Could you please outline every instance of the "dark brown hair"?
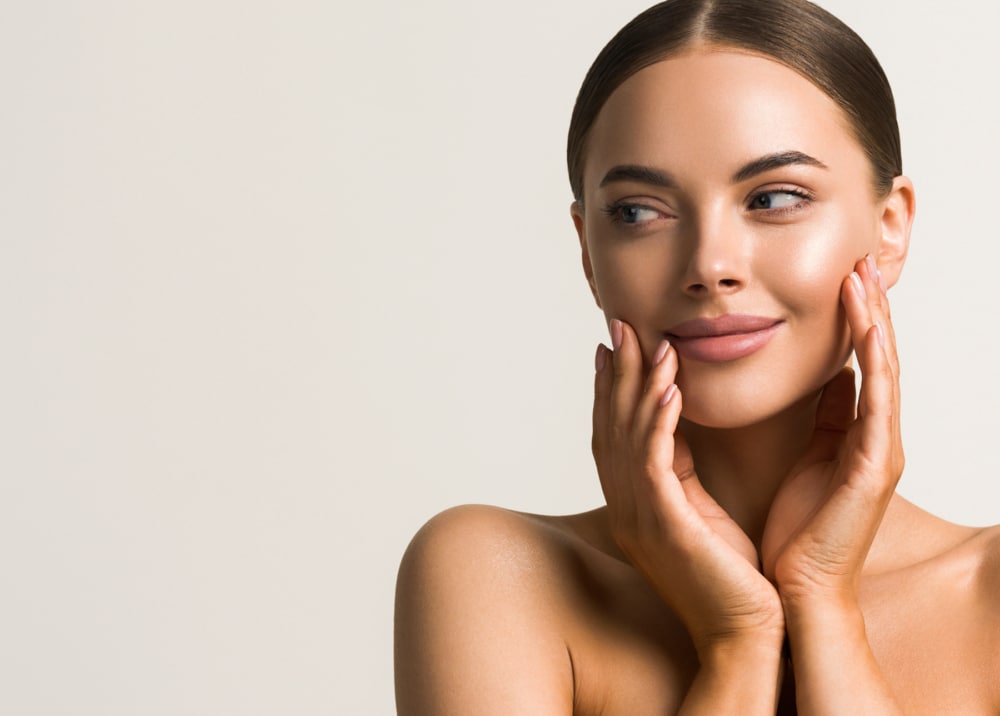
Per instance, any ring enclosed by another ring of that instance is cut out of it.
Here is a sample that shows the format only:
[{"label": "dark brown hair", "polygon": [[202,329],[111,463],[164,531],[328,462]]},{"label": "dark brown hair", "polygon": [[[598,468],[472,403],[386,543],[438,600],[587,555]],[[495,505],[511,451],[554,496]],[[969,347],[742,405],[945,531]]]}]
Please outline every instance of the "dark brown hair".
[{"label": "dark brown hair", "polygon": [[575,199],[582,202],[584,165],[588,133],[603,105],[618,86],[638,71],[698,43],[734,47],[768,57],[791,68],[816,85],[841,107],[873,168],[875,188],[880,195],[888,194],[894,178],[902,173],[900,141],[893,96],[887,78],[873,52],[856,33],[827,11],[805,0],[666,0],[644,11],[620,30],[600,53],[584,79],[573,110],[568,137],[567,156],[570,182]]}]

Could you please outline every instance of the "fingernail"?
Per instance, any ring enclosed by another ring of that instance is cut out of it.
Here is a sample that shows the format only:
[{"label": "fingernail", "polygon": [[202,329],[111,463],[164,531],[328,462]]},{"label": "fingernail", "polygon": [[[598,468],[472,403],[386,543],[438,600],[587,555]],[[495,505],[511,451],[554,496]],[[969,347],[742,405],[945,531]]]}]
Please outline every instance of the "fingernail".
[{"label": "fingernail", "polygon": [[887,294],[887,285],[883,275],[880,269],[876,269],[876,273],[880,289],[883,294]]},{"label": "fingernail", "polygon": [[595,366],[596,372],[600,372],[605,367],[607,360],[607,349],[603,344],[599,344],[595,356]]},{"label": "fingernail", "polygon": [[877,265],[874,258],[871,254],[867,254],[865,259],[870,276],[875,277],[878,270]]},{"label": "fingernail", "polygon": [[876,332],[880,344],[884,349],[885,345],[885,333],[883,328],[880,323],[875,323]]},{"label": "fingernail", "polygon": [[671,384],[665,391],[658,404],[662,407],[667,405],[673,396],[676,391],[676,384]]},{"label": "fingernail", "polygon": [[860,292],[862,298],[866,298],[867,296],[862,280],[857,272],[852,272],[850,275],[851,280],[854,284],[856,289]]},{"label": "fingernail", "polygon": [[610,324],[612,342],[614,350],[618,350],[621,347],[623,330],[621,321],[613,318]]},{"label": "fingernail", "polygon": [[658,347],[653,357],[653,365],[656,366],[662,361],[666,354],[670,346],[669,341],[663,340]]}]

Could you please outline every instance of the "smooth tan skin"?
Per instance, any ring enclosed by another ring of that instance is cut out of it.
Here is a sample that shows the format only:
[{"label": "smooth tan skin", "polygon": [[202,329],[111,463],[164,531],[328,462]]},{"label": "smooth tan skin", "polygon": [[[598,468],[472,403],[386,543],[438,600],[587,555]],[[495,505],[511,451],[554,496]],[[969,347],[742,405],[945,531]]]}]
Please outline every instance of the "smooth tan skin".
[{"label": "smooth tan skin", "polygon": [[[809,81],[771,60],[723,48],[701,47],[640,71],[614,92],[590,132],[582,203],[573,207],[587,279],[610,324],[614,350],[599,348],[595,381],[594,452],[608,506],[580,515],[549,518],[478,506],[457,507],[434,518],[414,538],[399,572],[396,623],[396,689],[400,714],[555,714],[776,713],[859,713],[1000,714],[1000,530],[957,527],[918,509],[893,492],[904,466],[899,431],[898,363],[885,289],[896,283],[905,258],[915,201],[909,180],[898,177],[888,197],[875,194],[866,158],[837,106]],[[784,320],[773,340],[752,356],[721,364],[685,360],[661,344],[665,330],[687,318],[747,312]],[[757,157],[794,150],[819,159],[827,167],[789,165],[734,183],[735,171]],[[670,189],[637,180],[599,184],[610,168],[627,164],[645,165],[674,177]],[[851,376],[840,371],[853,348],[863,380],[856,413]],[[795,699],[780,694],[790,681],[780,646],[787,633],[794,665]],[[773,204],[789,210],[760,209],[753,199],[768,190]],[[617,202],[616,222],[602,209]],[[806,189],[808,201],[785,192]]]}]

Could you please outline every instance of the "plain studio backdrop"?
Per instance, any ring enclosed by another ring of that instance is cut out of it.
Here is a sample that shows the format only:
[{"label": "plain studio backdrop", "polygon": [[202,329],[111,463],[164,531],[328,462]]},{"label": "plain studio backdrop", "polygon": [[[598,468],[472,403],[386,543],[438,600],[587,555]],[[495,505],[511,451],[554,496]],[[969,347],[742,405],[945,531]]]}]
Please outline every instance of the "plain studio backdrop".
[{"label": "plain studio backdrop", "polygon": [[[391,714],[394,573],[409,538],[429,516],[451,505],[476,501],[541,513],[571,513],[602,502],[589,451],[592,355],[606,331],[581,274],[564,165],[564,143],[572,102],[587,67],[603,45],[644,3],[515,2],[333,3],[316,0],[49,1],[6,3],[0,11],[0,336],[0,712],[7,714]],[[892,296],[903,363],[904,435],[908,458],[901,493],[947,518],[976,525],[1000,521],[996,406],[1000,400],[997,274],[998,113],[994,72],[1000,65],[996,6],[975,0],[941,3],[832,0],[826,6],[859,31],[881,58],[897,92],[906,170],[916,183],[919,209],[908,267]]]}]

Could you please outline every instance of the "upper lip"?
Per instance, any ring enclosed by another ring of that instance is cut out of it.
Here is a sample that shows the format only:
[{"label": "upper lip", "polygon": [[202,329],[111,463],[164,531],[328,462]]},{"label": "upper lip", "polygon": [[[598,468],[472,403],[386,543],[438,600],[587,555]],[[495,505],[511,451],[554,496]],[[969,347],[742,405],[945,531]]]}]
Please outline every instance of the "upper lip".
[{"label": "upper lip", "polygon": [[767,329],[781,322],[781,319],[744,314],[728,314],[713,318],[696,318],[679,323],[666,331],[667,335],[676,338],[698,338],[738,334],[751,333]]}]

